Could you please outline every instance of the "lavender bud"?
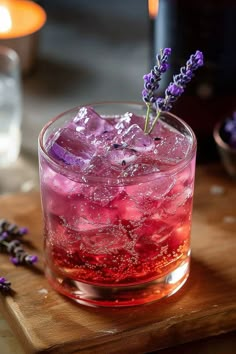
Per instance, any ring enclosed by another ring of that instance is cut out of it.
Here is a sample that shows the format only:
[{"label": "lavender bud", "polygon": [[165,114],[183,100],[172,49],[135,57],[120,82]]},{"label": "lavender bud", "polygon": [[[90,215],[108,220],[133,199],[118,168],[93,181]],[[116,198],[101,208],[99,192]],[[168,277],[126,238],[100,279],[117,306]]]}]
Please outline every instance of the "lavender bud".
[{"label": "lavender bud", "polygon": [[28,233],[29,231],[27,227],[23,227],[19,228],[19,233],[20,235],[24,235]]},{"label": "lavender bud", "polygon": [[152,87],[150,83],[148,82],[147,81],[144,85],[144,87],[146,90],[150,90]]},{"label": "lavender bud", "polygon": [[168,68],[167,59],[171,52],[170,48],[165,48],[161,54],[157,55],[157,63],[151,71],[151,72],[143,76],[144,82],[144,89],[142,92],[142,97],[145,103],[152,103],[156,102],[157,98],[156,96],[156,92],[159,87],[159,82],[161,78],[161,74],[163,74]]},{"label": "lavender bud", "polygon": [[4,231],[1,235],[0,233],[0,242],[6,240],[8,236],[8,233]]},{"label": "lavender bud", "polygon": [[164,103],[164,99],[162,98],[158,98],[156,102],[156,106],[161,110],[163,109]]},{"label": "lavender bud", "polygon": [[163,54],[167,56],[169,56],[171,53],[171,48],[166,48],[163,50]]},{"label": "lavender bud", "polygon": [[[158,98],[156,95],[156,91],[159,86],[159,82],[161,78],[161,74],[164,73],[168,69],[168,65],[167,61],[168,57],[171,53],[171,48],[165,48],[161,53],[157,55],[157,64],[150,73],[144,76],[144,90],[142,91],[142,95],[144,102],[149,103],[149,109],[148,107],[145,123],[144,131],[149,134],[152,130],[160,116],[160,112],[164,110],[169,111],[172,109],[173,104],[183,93],[186,86],[191,80],[194,76],[194,71],[203,65],[203,53],[198,50],[193,54],[189,58],[184,66],[180,70],[180,74],[174,75],[173,80],[168,86],[165,91],[165,98]],[[149,123],[150,103],[155,103],[157,113],[151,125],[150,129],[147,128]]]},{"label": "lavender bud", "polygon": [[175,96],[180,96],[184,91],[184,89],[182,87],[175,84],[170,84],[167,89],[167,93],[172,95]]},{"label": "lavender bud", "polygon": [[29,264],[33,264],[37,262],[38,261],[38,257],[36,255],[32,255],[31,257],[31,255],[27,255],[25,258],[25,262]]},{"label": "lavender bud", "polygon": [[0,280],[0,291],[5,292],[9,292],[11,288],[9,287],[11,287],[11,283],[3,277],[1,277]]},{"label": "lavender bud", "polygon": [[20,264],[20,260],[16,257],[10,257],[10,261],[15,265],[19,265]]},{"label": "lavender bud", "polygon": [[160,67],[160,69],[161,73],[165,73],[167,70],[169,66],[167,63],[163,63]]},{"label": "lavender bud", "polygon": [[149,74],[145,74],[143,77],[144,81],[149,81]]}]

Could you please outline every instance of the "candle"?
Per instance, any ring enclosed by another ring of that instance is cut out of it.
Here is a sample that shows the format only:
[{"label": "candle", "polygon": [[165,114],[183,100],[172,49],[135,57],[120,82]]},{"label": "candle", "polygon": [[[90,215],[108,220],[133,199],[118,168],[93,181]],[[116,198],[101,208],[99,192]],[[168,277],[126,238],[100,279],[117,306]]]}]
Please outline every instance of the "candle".
[{"label": "candle", "polygon": [[36,54],[37,41],[38,31],[44,26],[46,19],[46,13],[40,6],[33,2],[22,0],[0,0],[0,44],[7,46],[15,50],[19,55],[23,72],[26,73],[32,68]]},{"label": "candle", "polygon": [[155,59],[156,51],[158,52],[157,48],[155,48],[155,34],[154,36],[155,30],[155,19],[157,15],[159,6],[159,0],[148,0],[148,8],[150,23],[149,21],[150,27],[150,66],[152,67],[155,65],[156,61]]},{"label": "candle", "polygon": [[148,0],[148,3],[149,15],[151,19],[155,19],[156,16],[158,12],[159,1],[157,0]]}]

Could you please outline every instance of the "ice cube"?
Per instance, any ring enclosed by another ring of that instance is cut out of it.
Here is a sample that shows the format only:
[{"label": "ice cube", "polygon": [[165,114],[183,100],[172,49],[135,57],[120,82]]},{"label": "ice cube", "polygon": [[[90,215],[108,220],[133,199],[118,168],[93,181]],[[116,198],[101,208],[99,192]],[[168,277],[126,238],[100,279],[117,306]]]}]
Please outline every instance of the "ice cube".
[{"label": "ice cube", "polygon": [[81,249],[87,252],[94,254],[110,254],[118,251],[124,248],[127,243],[129,243],[129,239],[126,230],[119,225],[114,225],[109,227],[103,227],[89,231],[83,232],[80,233],[81,241]]},{"label": "ice cube", "polygon": [[58,159],[69,165],[80,166],[78,167],[84,168],[89,162],[93,155],[95,151],[95,147],[87,142],[86,143],[85,137],[74,129],[73,130],[73,125],[69,124],[68,126],[62,129],[59,133],[59,135],[51,146],[49,150],[49,154],[56,159]]},{"label": "ice cube", "polygon": [[[193,190],[191,187],[182,187],[182,188],[179,193],[174,194],[167,198],[166,199],[164,205],[163,203],[163,207],[166,213],[170,215],[180,214],[181,212],[179,211],[183,210],[180,208],[182,207],[186,208],[184,209],[186,213],[186,211],[185,209],[189,209],[189,205],[188,202],[192,200]],[[188,203],[187,204],[187,205],[184,204]]]},{"label": "ice cube", "polygon": [[131,198],[138,203],[140,203],[143,198],[149,198],[155,200],[162,200],[169,192],[172,188],[175,183],[175,178],[172,176],[166,176],[162,178],[161,177],[153,179],[152,181],[146,181],[142,183],[137,184],[128,186],[126,186],[126,190],[130,198]]},{"label": "ice cube", "polygon": [[106,156],[110,164],[115,166],[119,166],[123,168],[132,163],[137,159],[137,153],[132,149],[131,149],[124,147],[121,144],[121,147],[110,149],[112,150],[108,151],[107,156]]},{"label": "ice cube", "polygon": [[154,214],[152,215],[158,214],[157,217],[161,212],[160,206],[162,205],[164,199],[168,194],[175,182],[174,177],[169,176],[164,178],[157,178],[151,181],[146,181],[148,182],[141,183],[134,185],[126,186],[126,191],[130,198],[137,206],[142,213],[148,213],[149,215]]},{"label": "ice cube", "polygon": [[121,134],[124,130],[128,128],[130,125],[132,113],[126,112],[128,113],[126,113],[122,116],[117,119],[117,124],[116,122],[115,129],[117,130],[117,134]]},{"label": "ice cube", "polygon": [[117,212],[119,216],[120,219],[124,220],[135,221],[139,221],[142,217],[143,214],[137,206],[135,202],[131,199],[125,191],[120,192],[122,193],[117,194],[117,197],[110,203],[110,207],[114,208]]},{"label": "ice cube", "polygon": [[135,124],[139,126],[143,131],[144,129],[145,118],[142,116],[138,116],[134,114],[131,117],[130,125]]},{"label": "ice cube", "polygon": [[118,166],[111,166],[107,159],[107,158],[99,156],[94,156],[91,160],[89,164],[84,171],[84,175],[89,176],[111,177],[118,177],[120,173],[120,168],[119,170]]},{"label": "ice cube", "polygon": [[137,124],[133,124],[123,133],[122,138],[123,142],[127,144],[127,148],[128,147],[137,151],[142,152],[147,152],[153,150],[155,146],[153,139],[148,135],[144,133],[144,132]]},{"label": "ice cube", "polygon": [[185,194],[185,190],[190,188],[191,189],[193,190],[194,178],[195,165],[195,161],[192,161],[187,167],[178,173],[178,181],[172,189],[169,194],[169,196],[174,196],[180,194],[184,192]]},{"label": "ice cube", "polygon": [[80,195],[81,189],[81,184],[73,181],[68,178],[67,177],[55,172],[51,168],[47,166],[43,166],[43,172],[41,176],[42,180],[43,187],[42,192],[42,196],[47,206],[47,211],[58,216],[62,215],[66,215],[71,213],[71,205],[72,205],[71,201],[76,198],[79,193]]},{"label": "ice cube", "polygon": [[161,169],[165,169],[164,164],[171,165],[175,164],[184,158],[187,154],[191,145],[189,138],[185,136],[173,128],[172,130],[165,127],[161,127],[158,131],[157,136],[157,138],[154,138],[155,142],[155,147],[153,151],[155,155],[157,160],[163,165]]},{"label": "ice cube", "polygon": [[123,171],[122,172],[121,176],[127,177],[136,176],[140,176],[152,173],[158,172],[159,170],[159,168],[154,164],[156,163],[151,164],[143,163],[134,163],[136,164],[132,164],[129,166]]},{"label": "ice cube", "polygon": [[132,125],[135,124],[139,126],[142,130],[144,127],[144,117],[135,115],[135,114],[128,112],[126,113],[118,119],[116,124],[115,127],[118,133],[119,134],[123,132],[127,129]]},{"label": "ice cube", "polygon": [[60,194],[64,196],[70,196],[74,194],[78,194],[80,192],[81,188],[81,184],[72,180],[61,174],[56,172],[48,166],[44,165],[43,168],[42,178],[42,182],[44,186],[54,191],[58,194]]},{"label": "ice cube", "polygon": [[[88,187],[86,184],[83,189],[83,193],[90,202],[94,203],[94,202],[99,206],[105,207],[106,206],[122,192],[123,188],[124,187],[108,186],[104,186],[103,184],[99,184],[94,186],[92,185]],[[110,209],[110,204],[109,207]]]},{"label": "ice cube", "polygon": [[114,129],[112,125],[106,120],[102,118],[99,114],[94,111],[92,107],[84,107],[80,108],[76,116],[73,121],[73,122],[75,126],[75,130],[87,136],[88,137],[95,136],[95,137],[107,132],[108,132]]},{"label": "ice cube", "polygon": [[90,196],[92,197],[92,191],[86,191],[84,190],[89,189],[93,187],[90,187],[85,185],[82,193],[75,199],[73,211],[65,216],[65,225],[70,228],[77,231],[97,229],[99,227],[112,225],[117,222],[118,216],[117,210],[109,206],[103,206],[101,202],[97,200],[93,200]]},{"label": "ice cube", "polygon": [[162,244],[162,242],[169,238],[171,234],[173,227],[167,223],[166,223],[161,220],[155,220],[147,218],[135,231],[137,237],[137,241],[135,246],[135,250],[139,255],[140,259],[147,260],[156,259],[161,256],[160,252]]}]

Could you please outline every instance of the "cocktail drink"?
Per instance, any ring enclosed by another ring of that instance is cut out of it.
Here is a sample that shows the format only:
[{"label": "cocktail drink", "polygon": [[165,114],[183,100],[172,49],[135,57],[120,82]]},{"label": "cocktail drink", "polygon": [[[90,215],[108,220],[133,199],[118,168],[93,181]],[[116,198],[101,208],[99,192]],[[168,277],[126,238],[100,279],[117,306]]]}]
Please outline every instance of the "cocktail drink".
[{"label": "cocktail drink", "polygon": [[199,51],[192,55],[166,89],[164,98],[158,98],[156,94],[161,76],[168,68],[167,59],[171,52],[171,48],[165,48],[157,57],[157,64],[150,73],[144,76],[144,87],[142,94],[144,104],[118,103],[91,104],[63,113],[47,124],[40,133],[39,142],[39,155],[42,205],[44,214],[46,275],[55,289],[83,304],[98,306],[131,306],[146,303],[171,295],[183,285],[189,274],[191,217],[195,169],[196,139],[192,130],[186,123],[169,112],[173,104],[184,91],[186,85],[194,75],[194,71],[203,65],[203,54]]},{"label": "cocktail drink", "polygon": [[188,277],[189,272],[191,219],[195,169],[196,139],[192,130],[185,122],[168,112],[163,112],[155,126],[148,135],[144,131],[146,106],[142,104],[114,103],[105,103],[76,108],[58,116],[44,127],[39,138],[39,150],[41,191],[45,230],[45,257],[46,275],[53,287],[58,291],[84,304],[106,306],[130,306],[150,302],[171,295],[179,289]]}]

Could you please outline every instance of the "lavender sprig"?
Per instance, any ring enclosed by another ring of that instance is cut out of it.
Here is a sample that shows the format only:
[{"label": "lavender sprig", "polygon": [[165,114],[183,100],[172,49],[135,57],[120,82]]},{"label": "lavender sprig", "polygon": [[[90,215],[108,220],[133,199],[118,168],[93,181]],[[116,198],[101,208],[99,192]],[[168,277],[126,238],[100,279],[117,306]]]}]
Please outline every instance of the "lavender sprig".
[{"label": "lavender sprig", "polygon": [[25,264],[30,265],[36,262],[37,262],[37,256],[33,256],[28,254],[23,248],[20,241],[18,240],[13,240],[9,242],[7,242],[5,241],[0,244],[3,244],[5,246],[8,253],[11,254],[10,261],[15,265]]},{"label": "lavender sprig", "polygon": [[[149,130],[144,129],[144,131],[150,134],[159,118],[162,111],[169,111],[173,108],[173,103],[176,102],[178,98],[182,95],[186,86],[191,80],[194,76],[194,72],[203,65],[203,53],[197,49],[196,53],[191,55],[187,61],[185,66],[181,67],[179,74],[173,76],[173,82],[170,83],[165,91],[165,97],[163,98],[156,97],[152,98],[152,102],[156,105],[156,115]],[[150,106],[149,109],[150,112]]]},{"label": "lavender sprig", "polygon": [[147,132],[147,129],[149,122],[151,105],[155,103],[157,99],[156,92],[159,87],[159,82],[161,79],[161,75],[167,71],[168,67],[168,57],[171,53],[171,49],[169,48],[164,48],[166,49],[160,51],[160,54],[156,56],[157,62],[157,63],[151,71],[151,72],[143,76],[144,82],[144,88],[142,92],[142,97],[147,106],[147,112],[145,122],[144,132]]},{"label": "lavender sprig", "polygon": [[24,249],[19,239],[28,232],[28,229],[24,227],[19,227],[15,224],[12,224],[3,219],[4,220],[0,220],[0,249],[10,254],[11,256],[10,261],[15,265],[26,264],[31,265],[37,261],[37,256],[33,256],[28,254]]},{"label": "lavender sprig", "polygon": [[8,236],[13,237],[19,237],[23,236],[28,233],[28,229],[25,227],[19,227],[15,224],[14,223],[10,223],[6,220],[5,219],[1,219],[0,222],[0,236],[5,232]]},{"label": "lavender sprig", "polygon": [[[24,264],[27,265],[31,265],[35,263],[38,259],[38,257],[34,255],[29,255],[24,249],[22,245],[20,240],[24,235],[28,233],[28,229],[24,227],[18,227],[16,224],[10,223],[3,218],[0,222],[0,250],[7,253],[11,255],[10,260],[15,265],[20,265]],[[9,292],[11,288],[11,283],[3,277],[0,277],[0,292]]]}]

